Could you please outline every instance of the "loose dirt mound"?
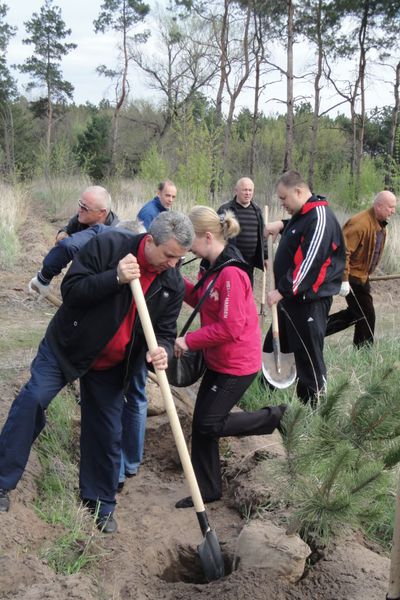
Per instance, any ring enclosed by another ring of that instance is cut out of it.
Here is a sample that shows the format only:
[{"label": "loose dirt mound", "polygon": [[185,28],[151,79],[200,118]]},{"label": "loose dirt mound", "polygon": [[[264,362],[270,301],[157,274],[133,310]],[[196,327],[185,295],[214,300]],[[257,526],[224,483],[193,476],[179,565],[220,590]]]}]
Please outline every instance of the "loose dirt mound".
[{"label": "loose dirt mound", "polygon": [[[354,536],[327,550],[313,566],[309,566],[303,579],[294,586],[271,580],[263,570],[230,572],[234,556],[236,540],[245,522],[238,512],[244,507],[255,506],[267,498],[273,487],[270,464],[282,455],[279,435],[227,440],[224,444],[224,465],[226,484],[223,500],[207,506],[208,516],[218,535],[226,564],[227,577],[217,582],[205,584],[195,547],[202,539],[194,510],[175,510],[174,502],[188,493],[165,414],[148,418],[145,459],[137,476],[127,481],[118,501],[116,515],[119,525],[118,534],[109,537],[96,534],[99,553],[96,567],[90,571],[67,577],[55,574],[40,556],[42,548],[62,532],[62,528],[49,525],[40,520],[33,508],[32,503],[37,494],[35,481],[40,477],[40,466],[33,451],[25,474],[16,491],[12,492],[12,507],[9,513],[0,515],[0,597],[5,600],[67,599],[86,600],[190,600],[202,597],[211,600],[366,600],[377,600],[385,597],[390,561],[368,549]],[[27,283],[39,267],[43,255],[54,239],[42,235],[43,225],[37,220],[20,237],[28,253],[11,273],[2,273],[0,288],[0,309],[2,316],[0,334],[0,423],[3,423],[15,393],[27,378],[29,364],[35,353],[38,341],[55,309],[44,302],[29,298],[25,291]],[[176,401],[185,433],[189,437],[192,404],[194,393],[189,391]],[[281,516],[281,508],[272,509],[262,517],[273,520]],[[155,385],[149,384],[149,393],[157,393]],[[33,341],[27,350],[26,337]],[[18,338],[26,342],[18,347]]]}]

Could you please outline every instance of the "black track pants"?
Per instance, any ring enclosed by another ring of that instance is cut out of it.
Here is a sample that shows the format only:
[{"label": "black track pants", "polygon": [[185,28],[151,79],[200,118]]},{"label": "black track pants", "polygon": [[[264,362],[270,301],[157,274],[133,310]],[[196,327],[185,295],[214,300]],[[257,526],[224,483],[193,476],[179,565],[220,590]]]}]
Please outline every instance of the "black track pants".
[{"label": "black track pants", "polygon": [[[328,315],[332,302],[332,297],[325,297],[313,302],[305,303],[283,299],[278,304],[278,313],[280,333],[281,351],[287,353],[294,352],[298,380],[297,385],[297,396],[304,402],[315,402],[318,394],[324,389],[326,382],[326,368],[323,356],[324,339]],[[265,339],[263,352],[272,352],[272,332],[270,328]]]},{"label": "black track pants", "polygon": [[372,344],[374,339],[375,319],[375,314],[369,281],[363,285],[350,280],[351,289],[350,293],[346,296],[347,308],[337,312],[329,316],[328,320],[326,336],[342,331],[350,326],[355,325],[354,330],[353,343],[357,348],[365,344]]},{"label": "black track pants", "polygon": [[219,453],[219,437],[271,434],[279,424],[283,413],[282,407],[274,406],[251,412],[243,411],[230,413],[233,406],[238,402],[257,374],[238,376],[223,374],[207,369],[201,383],[197,397],[193,418],[192,431],[192,462],[201,493],[205,500],[214,500],[220,498],[222,493],[222,486]]}]

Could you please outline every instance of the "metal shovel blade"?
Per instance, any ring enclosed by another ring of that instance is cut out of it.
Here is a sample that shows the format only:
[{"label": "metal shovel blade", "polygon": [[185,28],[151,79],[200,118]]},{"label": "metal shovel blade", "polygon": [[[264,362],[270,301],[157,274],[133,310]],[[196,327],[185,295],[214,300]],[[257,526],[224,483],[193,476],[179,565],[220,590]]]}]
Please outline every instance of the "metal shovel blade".
[{"label": "metal shovel blade", "polygon": [[264,376],[271,385],[279,389],[283,389],[288,387],[293,384],[296,378],[296,368],[294,354],[290,353],[287,354],[280,352],[280,369],[278,373],[274,352],[268,353],[263,351],[262,356],[262,369]]},{"label": "metal shovel blade", "polygon": [[205,534],[202,542],[197,548],[203,570],[205,577],[208,582],[217,580],[223,577],[225,572],[224,567],[224,563],[218,539],[216,533],[210,529]]}]

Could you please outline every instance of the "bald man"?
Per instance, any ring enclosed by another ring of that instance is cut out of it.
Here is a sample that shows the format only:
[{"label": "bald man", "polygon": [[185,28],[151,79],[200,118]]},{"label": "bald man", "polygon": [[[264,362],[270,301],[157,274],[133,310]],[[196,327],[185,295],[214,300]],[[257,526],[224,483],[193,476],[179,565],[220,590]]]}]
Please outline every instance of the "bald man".
[{"label": "bald man", "polygon": [[236,245],[251,268],[250,278],[253,286],[253,275],[254,267],[264,271],[264,263],[267,257],[264,242],[264,225],[262,213],[259,207],[253,202],[254,188],[254,183],[250,178],[244,177],[237,181],[235,188],[235,195],[233,199],[219,207],[217,211],[220,214],[228,209],[233,211],[240,225],[240,231],[239,235],[229,242]]},{"label": "bald man", "polygon": [[68,236],[98,224],[110,226],[115,226],[118,222],[118,218],[116,214],[111,211],[111,197],[107,190],[101,186],[89,186],[82,194],[78,202],[78,213],[72,217],[66,226],[59,231],[56,237],[56,242],[60,241]]},{"label": "bald man", "polygon": [[350,326],[355,324],[353,343],[357,348],[367,344],[372,345],[374,340],[375,320],[375,313],[369,280],[369,276],[373,273],[381,258],[386,240],[386,227],[390,218],[396,211],[396,197],[392,192],[385,190],[378,193],[375,198],[372,207],[355,215],[344,224],[343,231],[346,247],[346,262],[340,294],[346,297],[347,308],[329,316],[328,320],[326,336],[343,330]]}]

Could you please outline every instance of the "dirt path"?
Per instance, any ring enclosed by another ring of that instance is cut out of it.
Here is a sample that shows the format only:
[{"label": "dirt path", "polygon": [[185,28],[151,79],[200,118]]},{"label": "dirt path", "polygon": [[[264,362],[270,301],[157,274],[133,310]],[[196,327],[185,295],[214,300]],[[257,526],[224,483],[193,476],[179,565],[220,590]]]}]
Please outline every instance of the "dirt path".
[{"label": "dirt path", "polygon": [[[189,600],[199,598],[214,600],[377,600],[385,598],[389,566],[388,558],[377,554],[365,547],[360,536],[355,534],[337,546],[333,545],[315,565],[308,568],[305,577],[294,586],[275,581],[263,570],[230,572],[238,535],[245,523],[237,509],[249,498],[256,498],[266,494],[265,481],[272,483],[269,477],[271,461],[282,454],[279,435],[228,440],[224,461],[227,481],[223,500],[206,507],[210,522],[217,532],[226,563],[227,577],[217,582],[205,585],[196,552],[201,536],[194,510],[175,510],[174,502],[188,493],[166,416],[148,417],[144,464],[136,477],[128,480],[118,499],[116,514],[120,530],[113,537],[97,534],[99,553],[96,569],[68,577],[55,574],[38,555],[44,544],[61,533],[61,528],[49,525],[40,520],[31,505],[37,493],[35,482],[40,475],[40,466],[33,451],[25,474],[16,491],[12,492],[12,508],[9,513],[0,515],[0,598],[18,600],[54,599],[97,600]],[[0,423],[3,423],[15,393],[27,378],[29,365],[36,351],[37,345],[54,310],[43,301],[29,299],[25,291],[27,283],[40,265],[41,257],[52,242],[51,237],[29,238],[21,237],[26,251],[25,257],[11,273],[1,273],[0,292]],[[183,402],[176,401],[186,435],[190,429],[190,405],[192,394],[188,393]],[[260,462],[255,459],[255,450],[267,446],[268,459]],[[39,220],[31,225],[31,231],[44,231]],[[150,394],[158,393],[154,384],[149,384]],[[272,512],[263,517],[273,520],[278,516]]]}]

